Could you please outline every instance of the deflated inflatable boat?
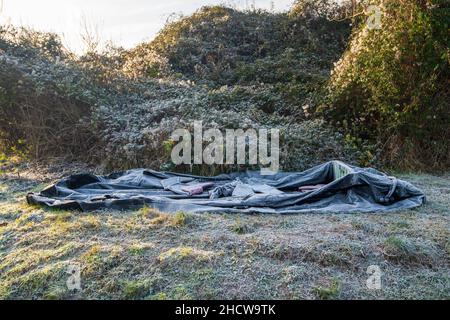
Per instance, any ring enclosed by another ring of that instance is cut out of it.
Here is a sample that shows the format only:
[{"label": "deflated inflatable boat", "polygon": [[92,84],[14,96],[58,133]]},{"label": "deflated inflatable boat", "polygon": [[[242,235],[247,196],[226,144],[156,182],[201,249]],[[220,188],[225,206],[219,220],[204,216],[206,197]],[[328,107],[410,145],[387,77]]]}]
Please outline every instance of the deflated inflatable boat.
[{"label": "deflated inflatable boat", "polygon": [[90,174],[75,174],[63,179],[37,194],[31,193],[27,195],[27,202],[53,208],[88,211],[107,208],[114,209],[135,209],[145,206],[152,207],[167,212],[183,211],[188,212],[260,213],[279,213],[284,214],[307,213],[328,213],[385,212],[417,207],[425,203],[425,196],[423,192],[409,183],[386,175],[372,168],[363,168],[347,165],[339,161],[331,161],[302,172],[282,172],[269,176],[261,175],[259,171],[252,171],[220,175],[213,177],[206,177],[141,169],[135,169],[106,176],[98,176]]}]

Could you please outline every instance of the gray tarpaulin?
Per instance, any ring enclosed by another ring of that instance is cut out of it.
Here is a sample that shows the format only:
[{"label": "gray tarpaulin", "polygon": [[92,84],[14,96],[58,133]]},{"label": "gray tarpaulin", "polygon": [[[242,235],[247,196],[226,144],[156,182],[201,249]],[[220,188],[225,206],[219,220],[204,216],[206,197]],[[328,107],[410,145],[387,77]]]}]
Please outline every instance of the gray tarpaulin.
[{"label": "gray tarpaulin", "polygon": [[[259,171],[251,171],[220,175],[213,177],[206,177],[141,169],[135,169],[106,176],[98,176],[90,174],[75,174],[63,179],[39,193],[31,193],[27,195],[27,203],[62,209],[80,209],[86,211],[105,208],[118,209],[135,209],[145,205],[167,212],[185,211],[190,212],[266,213],[292,214],[296,213],[357,212],[383,212],[417,207],[425,203],[425,196],[422,191],[409,183],[386,175],[374,169],[351,166],[338,161],[331,161],[302,172],[280,172],[271,176],[262,176]],[[199,185],[206,182],[213,182],[202,194],[192,195],[182,189]],[[311,190],[300,192],[299,188],[306,186],[313,186]]]}]

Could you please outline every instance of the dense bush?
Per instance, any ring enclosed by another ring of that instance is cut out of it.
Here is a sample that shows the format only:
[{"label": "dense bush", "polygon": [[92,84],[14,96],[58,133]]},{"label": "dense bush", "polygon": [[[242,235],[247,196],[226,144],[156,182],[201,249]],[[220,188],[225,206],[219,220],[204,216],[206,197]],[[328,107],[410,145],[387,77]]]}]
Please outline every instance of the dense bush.
[{"label": "dense bush", "polygon": [[[379,5],[382,10],[381,29],[370,30],[364,21],[360,21],[353,33],[349,48],[335,66],[330,83],[330,103],[322,109],[327,118],[345,130],[354,140],[372,142],[372,154],[377,156],[385,164],[406,169],[431,169],[448,168],[450,164],[450,152],[449,148],[450,134],[450,94],[449,85],[450,71],[449,67],[450,55],[448,30],[449,26],[450,6],[448,1],[434,0],[379,0],[369,2]],[[361,6],[368,5],[364,2]]]},{"label": "dense bush", "polygon": [[[260,10],[240,11],[224,7],[203,7],[192,15],[167,24],[153,41],[139,45],[126,54],[126,70],[134,76],[155,77],[168,76],[189,80],[210,87],[219,87],[223,85],[257,85],[270,94],[281,96],[292,113],[300,114],[299,109],[308,101],[315,98],[314,94],[325,85],[334,61],[339,58],[345,47],[350,31],[349,22],[331,21],[320,15],[310,14],[302,14],[297,10],[284,13],[272,13]],[[309,12],[313,10],[309,5],[303,12]]]},{"label": "dense bush", "polygon": [[315,95],[325,84],[334,59],[344,47],[348,26],[342,23],[314,23],[321,17],[305,17],[295,13],[277,14],[259,11],[242,12],[222,7],[202,8],[192,16],[168,24],[153,41],[128,51],[110,46],[102,52],[90,51],[78,58],[65,50],[55,35],[32,32],[25,29],[3,28],[0,37],[2,52],[0,70],[2,76],[0,81],[2,110],[0,116],[0,128],[3,152],[20,149],[30,156],[39,158],[57,156],[100,162],[112,170],[141,166],[213,173],[235,169],[223,166],[207,171],[203,168],[175,167],[170,163],[170,133],[177,128],[190,128],[195,120],[202,120],[205,128],[280,128],[283,145],[281,161],[284,169],[303,169],[314,164],[337,157],[350,161],[355,158],[355,150],[347,148],[343,137],[321,121],[305,121]]},{"label": "dense bush", "polygon": [[448,62],[443,5],[431,6],[410,1],[385,0],[384,29],[368,31],[361,15],[353,19],[354,29],[349,48],[335,66],[330,80],[333,64],[344,52],[350,32],[349,21],[342,18],[350,12],[348,5],[337,5],[331,0],[299,0],[287,13],[272,13],[256,10],[243,12],[223,7],[205,7],[192,15],[169,23],[154,40],[129,50],[109,46],[102,51],[91,50],[79,57],[66,51],[56,35],[9,27],[0,28],[0,153],[14,152],[37,158],[64,157],[101,164],[110,169],[124,169],[138,166],[212,174],[242,168],[222,166],[176,167],[170,162],[171,132],[178,128],[191,128],[194,120],[202,120],[205,128],[280,128],[282,170],[300,170],[327,160],[338,159],[366,164],[375,159],[376,149],[382,150],[381,159],[387,164],[421,168],[426,164],[444,168],[448,165]]},{"label": "dense bush", "polygon": [[1,152],[17,152],[21,154],[27,154],[36,158],[70,155],[77,156],[85,155],[96,139],[94,134],[82,119],[87,120],[90,114],[90,103],[95,100],[95,95],[89,88],[89,80],[84,75],[72,62],[73,56],[63,48],[58,38],[53,34],[33,32],[27,29],[17,29],[10,27],[1,27],[0,32],[0,141]]},{"label": "dense bush", "polygon": [[170,134],[177,128],[186,128],[193,134],[193,121],[203,121],[204,130],[210,128],[224,129],[275,128],[280,129],[281,161],[282,168],[286,170],[301,170],[324,161],[338,158],[352,163],[359,155],[356,150],[347,144],[343,136],[337,133],[334,129],[320,121],[303,121],[297,124],[289,117],[273,113],[267,113],[265,109],[271,98],[259,95],[259,89],[248,87],[223,87],[219,89],[210,89],[200,88],[183,81],[168,84],[156,82],[146,84],[149,94],[148,99],[141,103],[118,104],[97,108],[93,116],[94,120],[99,126],[97,133],[105,144],[102,150],[106,151],[103,157],[104,164],[111,168],[151,167],[185,171],[194,169],[199,173],[214,173],[238,169],[245,166],[221,166],[193,168],[189,166],[174,167],[170,160],[171,146]]}]

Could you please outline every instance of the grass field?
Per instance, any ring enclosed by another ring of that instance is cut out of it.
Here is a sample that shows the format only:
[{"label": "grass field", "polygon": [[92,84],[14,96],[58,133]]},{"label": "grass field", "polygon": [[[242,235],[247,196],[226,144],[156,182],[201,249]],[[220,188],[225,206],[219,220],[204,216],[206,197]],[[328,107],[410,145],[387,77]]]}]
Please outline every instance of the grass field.
[{"label": "grass field", "polygon": [[[26,192],[39,190],[47,184],[79,167],[44,167],[36,165],[4,168],[0,181],[0,299],[267,299],[450,299],[450,175],[404,174],[397,175],[423,189],[428,198],[428,204],[415,210],[384,214],[308,214],[283,216],[275,215],[194,214],[183,213],[168,214],[147,209],[129,212],[104,211],[91,213],[52,211],[30,206],[25,203]],[[376,264],[381,270],[381,290],[371,290],[366,287],[367,267]],[[81,266],[81,290],[69,291],[66,284],[69,265]]]}]

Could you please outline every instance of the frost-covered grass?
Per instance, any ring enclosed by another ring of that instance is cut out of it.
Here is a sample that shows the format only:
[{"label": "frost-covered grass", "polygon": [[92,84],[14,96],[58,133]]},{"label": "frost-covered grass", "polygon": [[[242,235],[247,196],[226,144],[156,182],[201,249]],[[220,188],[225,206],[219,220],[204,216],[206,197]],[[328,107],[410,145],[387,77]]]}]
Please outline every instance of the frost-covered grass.
[{"label": "frost-covered grass", "polygon": [[[275,215],[192,214],[186,213],[169,214],[148,209],[125,212],[108,211],[89,213],[46,210],[26,205],[24,195],[31,190],[37,190],[62,175],[84,169],[76,166],[44,167],[31,166],[5,169],[0,182],[0,297],[4,299],[215,299],[368,299],[450,299],[449,259],[450,251],[450,175],[403,174],[399,175],[424,189],[430,202],[415,210],[386,214],[310,214],[283,216]],[[68,265],[75,263],[81,266],[81,291],[71,293],[66,286]],[[366,288],[367,268],[371,265],[378,265],[382,272],[382,290],[370,290]]]}]

